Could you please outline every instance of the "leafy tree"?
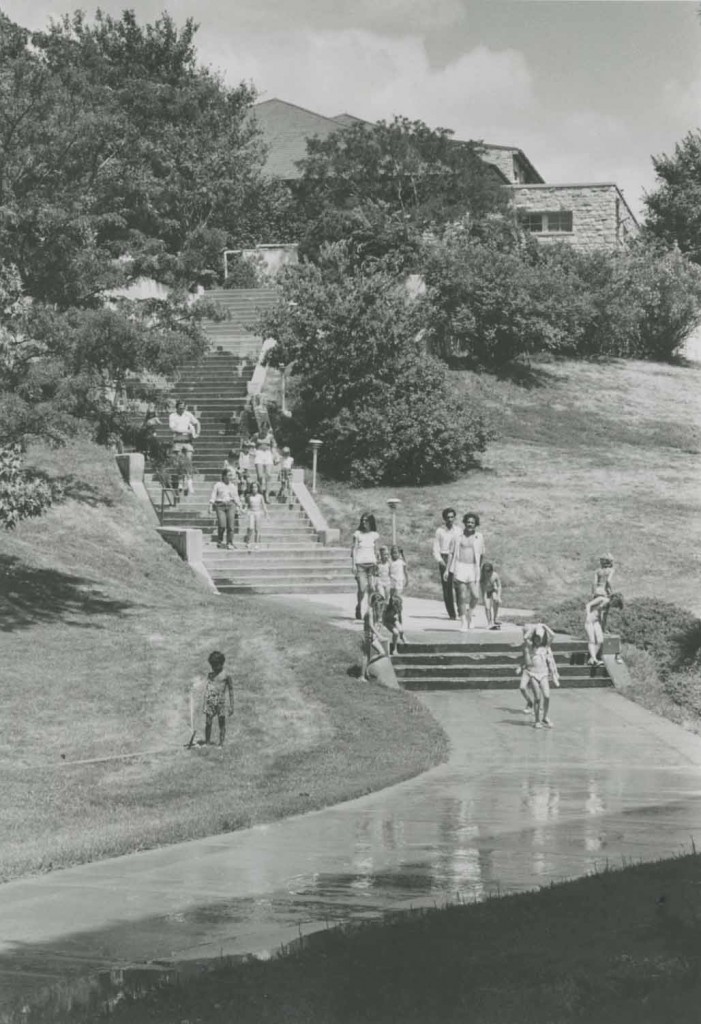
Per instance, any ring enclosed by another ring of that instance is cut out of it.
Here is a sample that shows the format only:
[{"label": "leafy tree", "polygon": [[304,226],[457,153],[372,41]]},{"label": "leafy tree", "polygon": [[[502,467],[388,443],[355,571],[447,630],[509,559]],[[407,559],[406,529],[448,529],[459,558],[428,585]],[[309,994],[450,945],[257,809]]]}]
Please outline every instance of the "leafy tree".
[{"label": "leafy tree", "polygon": [[690,131],[676,146],[673,154],[653,157],[653,164],[658,180],[657,187],[645,197],[647,216],[645,230],[669,246],[675,245],[695,263],[701,263],[701,130]]},{"label": "leafy tree", "polygon": [[481,234],[475,234],[468,223],[449,226],[440,239],[431,239],[424,243],[421,269],[428,288],[431,307],[428,341],[432,351],[446,359],[465,359],[477,366],[495,369],[526,353],[558,349],[562,341],[564,324],[559,323],[559,311],[568,307],[561,302],[563,290],[568,300],[572,292],[565,275],[558,282],[556,273],[549,273],[535,242],[522,234],[509,223],[492,221]]},{"label": "leafy tree", "polygon": [[294,430],[298,445],[317,435],[325,444],[325,465],[335,474],[359,484],[424,482],[452,479],[474,462],[476,453],[484,450],[488,434],[480,420],[466,409],[451,389],[447,369],[424,351],[425,312],[422,299],[410,299],[403,274],[392,259],[366,260],[359,266],[348,242],[324,245],[316,264],[304,263],[289,270],[283,279],[283,296],[279,304],[261,319],[261,332],[278,340],[268,359],[274,366],[291,366],[297,385],[291,425],[281,421],[282,430]]},{"label": "leafy tree", "polygon": [[188,304],[185,299],[151,300],[139,303],[121,299],[104,308],[60,310],[25,299],[17,269],[0,266],[0,433],[6,441],[24,443],[31,437],[41,437],[59,445],[69,436],[87,427],[100,442],[121,434],[130,422],[129,400],[154,398],[154,385],[145,374],[170,376],[184,363],[203,354],[207,342],[198,322],[213,311],[207,303]]},{"label": "leafy tree", "polygon": [[260,176],[263,154],[249,111],[255,95],[247,84],[228,89],[216,73],[198,64],[194,44],[196,28],[191,19],[179,30],[167,14],[151,25],[140,26],[131,10],[116,19],[99,11],[91,24],[81,12],[51,25],[48,31],[30,34],[0,14],[0,260],[17,266],[28,293],[64,307],[99,304],[101,291],[146,273],[166,283],[189,283],[218,256],[223,245],[255,243],[266,230],[267,210],[281,216],[281,188]]},{"label": "leafy tree", "polygon": [[359,258],[403,252],[405,262],[409,262],[423,231],[465,216],[477,220],[496,210],[506,210],[507,199],[494,171],[481,159],[479,143],[453,141],[451,132],[442,128],[432,129],[421,122],[398,117],[391,122],[358,123],[322,139],[309,139],[306,159],[301,162],[302,176],[296,190],[306,230],[301,243],[302,252],[315,258],[324,241],[351,240]]},{"label": "leafy tree", "polygon": [[60,493],[56,486],[45,480],[24,471],[22,467],[22,452],[19,445],[2,445],[0,449],[0,525],[6,529],[13,529],[20,520],[39,516],[50,506]]}]

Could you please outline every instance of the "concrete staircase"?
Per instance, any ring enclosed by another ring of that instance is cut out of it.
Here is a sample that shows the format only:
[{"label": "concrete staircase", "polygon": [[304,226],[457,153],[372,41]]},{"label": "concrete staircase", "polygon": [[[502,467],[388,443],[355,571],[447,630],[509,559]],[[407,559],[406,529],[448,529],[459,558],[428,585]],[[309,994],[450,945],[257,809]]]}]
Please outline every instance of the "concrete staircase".
[{"label": "concrete staircase", "polygon": [[[518,685],[522,653],[521,637],[517,632],[513,641],[492,639],[481,642],[457,641],[453,643],[411,643],[400,647],[397,655],[392,659],[399,684],[405,689],[416,690],[513,689]],[[605,687],[614,685],[605,667],[589,668],[586,664],[588,653],[585,641],[559,636],[553,643],[553,652],[558,666],[561,688]]]},{"label": "concrete staircase", "polygon": [[[210,321],[203,324],[215,347],[200,363],[184,368],[171,393],[171,402],[180,399],[198,413],[202,430],[194,446],[194,494],[182,496],[177,504],[163,507],[162,526],[203,530],[203,563],[220,592],[228,593],[249,592],[267,593],[326,592],[351,591],[355,585],[350,572],[350,559],[348,550],[324,545],[295,495],[288,504],[271,500],[259,550],[248,550],[243,546],[248,516],[241,515],[233,551],[217,548],[213,517],[209,514],[208,504],[213,482],[219,479],[223,463],[230,449],[239,450],[238,418],[245,403],[250,380],[263,342],[251,329],[261,311],[275,303],[278,294],[275,289],[220,289],[206,294],[230,312],[231,319],[217,323]],[[146,476],[146,487],[155,506],[160,512],[162,488],[152,473]],[[170,441],[166,412],[158,437]],[[280,485],[274,470],[270,488],[276,493]]]}]

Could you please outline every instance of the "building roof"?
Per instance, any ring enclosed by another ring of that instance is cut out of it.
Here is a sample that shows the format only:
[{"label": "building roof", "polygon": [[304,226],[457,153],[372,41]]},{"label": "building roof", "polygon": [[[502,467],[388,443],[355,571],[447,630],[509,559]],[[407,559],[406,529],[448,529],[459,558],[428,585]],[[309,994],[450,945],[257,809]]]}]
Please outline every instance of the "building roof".
[{"label": "building roof", "polygon": [[307,156],[306,140],[310,137],[325,138],[344,127],[342,122],[319,114],[283,100],[275,98],[254,104],[252,111],[261,131],[263,139],[269,151],[264,169],[265,174],[287,180],[296,180],[302,176],[296,163]]}]

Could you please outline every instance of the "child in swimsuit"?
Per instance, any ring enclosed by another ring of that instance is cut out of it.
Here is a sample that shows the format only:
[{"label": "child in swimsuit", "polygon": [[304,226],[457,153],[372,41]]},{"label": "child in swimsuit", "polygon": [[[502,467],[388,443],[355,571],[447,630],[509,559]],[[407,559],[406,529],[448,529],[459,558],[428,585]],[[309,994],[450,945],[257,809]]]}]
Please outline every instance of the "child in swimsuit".
[{"label": "child in swimsuit", "polygon": [[219,732],[219,746],[223,746],[226,733],[226,717],[233,715],[233,681],[230,675],[222,674],[226,656],[218,651],[213,651],[208,658],[211,670],[207,676],[207,682],[204,693],[203,710],[205,717],[205,740],[208,745],[211,741],[211,733],[214,716],[218,718]]},{"label": "child in swimsuit", "polygon": [[376,588],[377,592],[381,594],[386,602],[389,600],[391,587],[389,550],[387,546],[381,545],[378,550],[379,560],[377,565]]},{"label": "child in swimsuit", "polygon": [[369,682],[367,673],[372,654],[384,655],[383,640],[378,628],[382,615],[382,611],[384,602],[379,594],[374,592],[371,597],[363,619],[363,637],[361,647],[362,652],[361,681]]},{"label": "child in swimsuit", "polygon": [[404,645],[405,640],[401,618],[402,610],[401,597],[393,592],[383,612],[383,624],[390,634],[390,654],[396,653],[398,641],[401,641]]},{"label": "child in swimsuit", "polygon": [[248,511],[248,526],[245,543],[247,548],[250,550],[251,536],[253,539],[253,545],[254,549],[259,549],[261,540],[261,524],[263,519],[268,517],[267,505],[257,483],[255,482],[251,484],[249,493],[246,500]]},{"label": "child in swimsuit", "polygon": [[614,563],[612,555],[607,554],[600,557],[600,564],[594,575],[593,596],[609,596],[613,593],[612,580],[614,573]]},{"label": "child in swimsuit", "polygon": [[585,605],[585,630],[587,637],[589,653],[589,664],[593,668],[604,664],[600,657],[601,648],[603,643],[605,620],[610,608],[623,608],[623,596],[619,593],[614,593],[609,596],[597,595]]},{"label": "child in swimsuit", "polygon": [[[552,723],[549,717],[550,683],[559,688],[559,675],[551,647],[554,633],[544,622],[524,627],[523,644],[523,663],[521,673],[520,690],[526,702],[525,713],[535,712],[535,728],[552,727]],[[543,710],[543,716],[541,721],[541,703]]]},{"label": "child in swimsuit", "polygon": [[502,627],[498,620],[501,603],[501,583],[500,578],[494,568],[493,563],[487,561],[482,564],[481,577],[482,596],[488,627],[493,630],[498,630]]}]

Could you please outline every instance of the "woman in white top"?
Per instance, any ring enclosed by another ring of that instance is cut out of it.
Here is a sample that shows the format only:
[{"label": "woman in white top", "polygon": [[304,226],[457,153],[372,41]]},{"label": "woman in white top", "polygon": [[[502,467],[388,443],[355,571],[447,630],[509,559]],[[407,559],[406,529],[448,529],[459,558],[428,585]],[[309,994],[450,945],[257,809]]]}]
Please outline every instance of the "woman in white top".
[{"label": "woman in white top", "polygon": [[351,552],[352,570],[355,576],[357,585],[357,599],[355,615],[356,620],[362,620],[361,605],[365,594],[370,594],[374,587],[378,559],[377,554],[379,535],[376,530],[376,523],[374,515],[370,513],[365,513],[360,517],[359,528],[353,533]]},{"label": "woman in white top", "polygon": [[479,515],[468,511],[463,518],[464,529],[462,534],[455,536],[451,543],[448,565],[448,572],[453,575],[458,601],[458,611],[461,621],[461,632],[470,629],[473,611],[480,599],[480,584],[481,568],[484,555],[484,543],[481,533],[476,532],[479,525]]},{"label": "woman in white top", "polygon": [[218,547],[224,547],[224,535],[226,531],[226,548],[232,549],[236,523],[237,513],[242,507],[237,484],[235,481],[233,473],[228,467],[222,471],[221,479],[214,484],[209,501],[210,510],[214,511],[217,520],[218,540]]}]

